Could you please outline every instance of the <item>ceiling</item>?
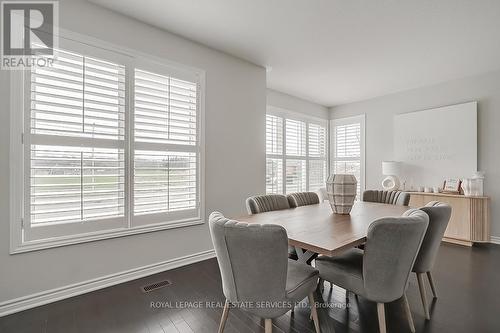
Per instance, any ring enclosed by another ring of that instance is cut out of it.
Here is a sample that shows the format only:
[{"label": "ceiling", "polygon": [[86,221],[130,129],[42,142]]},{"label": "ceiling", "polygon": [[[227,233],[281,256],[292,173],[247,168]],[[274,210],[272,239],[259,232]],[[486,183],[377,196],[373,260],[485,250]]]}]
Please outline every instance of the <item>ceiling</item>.
[{"label": "ceiling", "polygon": [[90,0],[96,3],[139,20],[268,68],[267,87],[327,106],[338,105],[500,69],[500,0],[379,0],[375,1],[351,0],[140,0]]}]

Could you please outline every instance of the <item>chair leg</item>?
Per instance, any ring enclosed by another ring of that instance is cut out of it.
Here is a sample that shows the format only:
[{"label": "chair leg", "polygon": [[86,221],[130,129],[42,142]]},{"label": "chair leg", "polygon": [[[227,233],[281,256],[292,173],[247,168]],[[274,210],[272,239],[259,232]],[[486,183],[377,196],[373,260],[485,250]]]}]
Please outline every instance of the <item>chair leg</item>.
[{"label": "chair leg", "polygon": [[428,270],[427,275],[431,289],[434,299],[438,297],[437,294],[434,282],[430,270],[429,272]]},{"label": "chair leg", "polygon": [[316,301],[315,303],[313,292],[308,295],[309,302],[311,307],[311,315],[314,322],[315,329],[316,333],[320,333],[319,319],[318,317],[316,305]]},{"label": "chair leg", "polygon": [[403,296],[404,305],[407,318],[410,329],[412,333],[415,333],[415,328],[413,320],[409,303],[407,298],[406,293]]},{"label": "chair leg", "polygon": [[218,333],[223,333],[226,321],[227,321],[227,319],[229,311],[229,301],[226,299],[222,315],[219,327]]},{"label": "chair leg", "polygon": [[420,292],[421,298],[423,305],[425,317],[428,320],[430,320],[430,316],[428,306],[426,294],[425,284],[424,277],[424,273],[416,273]]},{"label": "chair leg", "polygon": [[272,333],[272,319],[265,319],[265,333]]},{"label": "chair leg", "polygon": [[379,325],[379,329],[380,333],[386,333],[386,329],[385,312],[384,303],[377,303],[377,309]]},{"label": "chair leg", "polygon": [[324,280],[321,278],[319,278],[318,281],[318,287],[321,292],[323,291],[324,285]]}]

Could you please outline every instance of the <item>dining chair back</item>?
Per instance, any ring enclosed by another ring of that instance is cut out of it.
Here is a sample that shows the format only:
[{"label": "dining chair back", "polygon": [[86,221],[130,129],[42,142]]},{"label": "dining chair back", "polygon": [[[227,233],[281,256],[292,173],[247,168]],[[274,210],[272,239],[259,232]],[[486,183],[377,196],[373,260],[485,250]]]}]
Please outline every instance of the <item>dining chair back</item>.
[{"label": "dining chair back", "polygon": [[295,192],[297,193],[292,193],[287,196],[290,207],[290,208],[294,208],[307,205],[319,204],[320,200],[318,194],[314,192]]},{"label": "dining chair back", "polygon": [[429,217],[424,211],[417,209],[410,209],[400,217],[385,217],[372,222],[367,233],[367,239],[364,251],[358,248],[348,249],[338,256],[330,257],[323,256],[316,259],[316,266],[320,272],[320,277],[356,294],[360,295],[370,301],[377,302],[377,308],[380,333],[386,333],[385,314],[385,303],[392,302],[402,297],[407,318],[411,331],[416,332],[406,294],[408,280],[429,223]]},{"label": "dining chair back", "polygon": [[368,299],[380,303],[391,302],[402,297],[405,291],[408,280],[427,228],[429,219],[425,212],[412,208],[400,217],[388,217],[379,219],[371,224],[368,231],[363,260],[363,271],[365,295]]},{"label": "dining chair back", "polygon": [[250,224],[227,219],[221,213],[211,213],[210,218],[210,230],[221,273],[224,294],[229,301],[234,303],[284,299],[287,271],[287,250],[288,238],[284,228],[277,225],[270,225]]},{"label": "dining chair back", "polygon": [[231,304],[235,304],[244,310],[265,319],[265,332],[272,332],[272,318],[280,316],[293,308],[296,303],[308,296],[311,306],[312,315],[317,333],[319,333],[319,323],[313,295],[318,279],[318,271],[310,266],[287,259],[287,249],[288,239],[286,231],[282,226],[269,224],[250,224],[228,219],[218,212],[213,212],[209,217],[209,227],[222,279],[223,292],[226,300],[218,332],[223,332]]},{"label": "dining chair back", "polygon": [[406,192],[400,191],[392,191],[370,190],[363,191],[362,200],[366,202],[370,202],[383,203],[404,206],[408,206],[410,199],[410,194]]},{"label": "dining chair back", "polygon": [[247,198],[246,202],[246,206],[248,214],[256,214],[265,212],[270,211],[286,209],[290,208],[290,206],[287,198],[285,195],[275,194],[271,194],[267,195],[260,195],[254,196]]}]

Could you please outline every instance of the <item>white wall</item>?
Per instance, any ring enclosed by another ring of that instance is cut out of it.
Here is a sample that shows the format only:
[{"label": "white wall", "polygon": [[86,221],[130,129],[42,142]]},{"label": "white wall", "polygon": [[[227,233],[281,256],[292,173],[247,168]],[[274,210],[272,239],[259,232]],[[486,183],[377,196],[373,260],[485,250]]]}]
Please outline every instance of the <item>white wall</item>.
[{"label": "white wall", "polygon": [[270,89],[267,89],[267,105],[278,108],[301,113],[307,115],[319,118],[325,119],[329,119],[329,112],[327,107],[304,100],[291,95],[290,95]]},{"label": "white wall", "polygon": [[[485,191],[487,195],[491,196],[492,230],[492,236],[500,236],[500,185],[500,156],[498,146],[500,139],[500,72],[492,72],[487,74],[456,80],[436,85],[402,92],[368,100],[330,108],[330,115],[331,119],[339,118],[366,113],[366,188],[381,188],[380,183],[383,178],[381,174],[381,161],[393,159],[393,118],[395,114],[432,108],[475,100],[478,101],[478,169],[486,172]],[[460,135],[460,128],[457,129],[456,135]]]},{"label": "white wall", "polygon": [[[228,215],[238,215],[244,211],[244,201],[250,194],[265,192],[265,138],[266,74],[265,69],[181,38],[117,14],[82,0],[60,1],[60,23],[62,28],[84,34],[126,47],[206,70],[206,213],[219,210]],[[203,225],[112,239],[9,256],[9,95],[9,72],[0,70],[0,276],[0,302],[46,290],[63,286],[211,249],[212,247],[207,225]]]}]

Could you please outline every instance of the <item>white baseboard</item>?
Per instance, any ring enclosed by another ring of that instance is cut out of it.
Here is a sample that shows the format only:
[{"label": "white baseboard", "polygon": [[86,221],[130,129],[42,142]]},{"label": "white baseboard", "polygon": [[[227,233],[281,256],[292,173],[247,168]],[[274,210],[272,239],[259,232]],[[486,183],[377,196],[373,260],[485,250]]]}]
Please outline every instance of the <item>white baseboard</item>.
[{"label": "white baseboard", "polygon": [[0,303],[0,317],[17,312],[49,303],[86,293],[125,282],[176,268],[215,257],[214,249],[174,259],[121,272],[90,280],[26,296],[14,299]]},{"label": "white baseboard", "polygon": [[495,236],[491,236],[490,239],[490,243],[496,244],[500,245],[500,237]]}]

